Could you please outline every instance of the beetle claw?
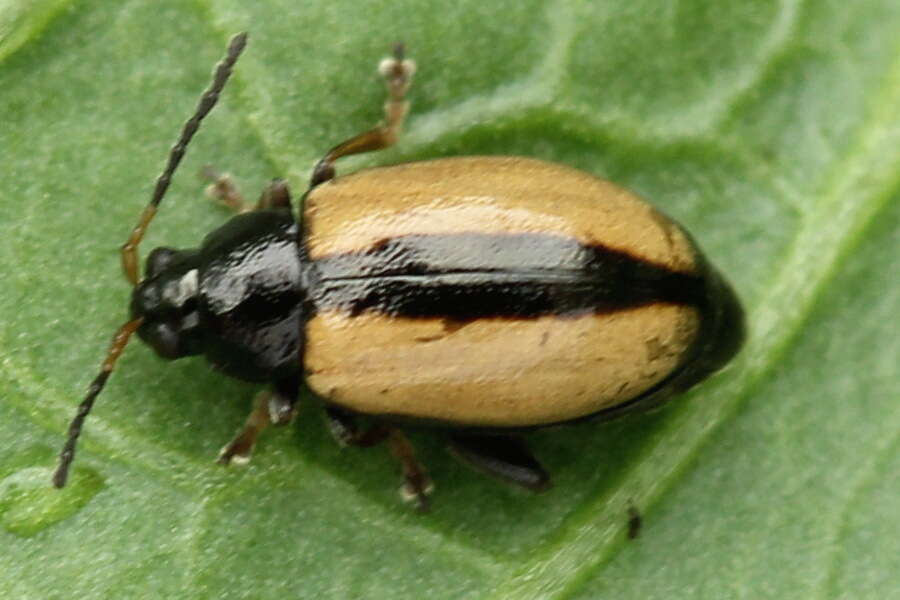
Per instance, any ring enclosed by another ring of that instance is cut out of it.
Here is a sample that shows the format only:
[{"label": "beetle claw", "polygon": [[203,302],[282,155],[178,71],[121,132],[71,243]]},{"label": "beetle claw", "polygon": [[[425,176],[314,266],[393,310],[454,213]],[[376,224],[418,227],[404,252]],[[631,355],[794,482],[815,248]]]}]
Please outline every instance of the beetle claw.
[{"label": "beetle claw", "polygon": [[428,512],[430,509],[430,501],[429,497],[433,492],[435,487],[433,482],[426,474],[422,473],[417,477],[407,477],[406,480],[399,490],[400,496],[404,502],[413,504],[415,509],[420,512]]},{"label": "beetle claw", "polygon": [[[415,509],[420,512],[426,512],[430,511],[430,502],[429,495],[434,491],[434,486],[431,480],[428,479],[424,482],[419,482],[407,481],[400,487],[399,492],[401,497],[404,502],[413,504]],[[423,485],[424,483],[424,487],[419,487]]]},{"label": "beetle claw", "polygon": [[216,460],[216,463],[226,466],[231,464],[242,465],[248,464],[250,460],[252,452],[252,445],[247,445],[242,437],[241,435],[221,449]]}]

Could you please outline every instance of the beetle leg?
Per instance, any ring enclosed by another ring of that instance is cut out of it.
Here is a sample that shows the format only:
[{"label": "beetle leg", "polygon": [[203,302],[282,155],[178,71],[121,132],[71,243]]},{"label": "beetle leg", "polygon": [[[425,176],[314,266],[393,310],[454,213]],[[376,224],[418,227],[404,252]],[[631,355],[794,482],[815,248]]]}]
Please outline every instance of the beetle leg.
[{"label": "beetle leg", "polygon": [[434,489],[433,483],[422,465],[417,460],[412,446],[404,434],[398,428],[390,427],[388,438],[391,452],[401,463],[404,480],[404,483],[400,490],[401,496],[405,501],[414,503],[416,509],[422,512],[429,511],[429,503],[428,496]]},{"label": "beetle leg", "polygon": [[201,177],[211,182],[205,190],[206,196],[217,201],[228,208],[238,213],[244,213],[252,210],[247,204],[237,187],[231,175],[227,173],[219,173],[210,165],[206,165],[201,172]]},{"label": "beetle leg", "polygon": [[343,409],[333,406],[325,406],[330,432],[340,444],[358,447],[370,447],[378,444],[387,439],[392,453],[401,463],[404,481],[400,491],[404,500],[415,503],[417,509],[425,513],[429,508],[428,495],[432,492],[434,487],[424,468],[417,460],[412,446],[405,436],[398,428],[377,422],[364,431],[358,429],[355,415]]},{"label": "beetle leg", "polygon": [[460,434],[449,434],[448,448],[454,456],[477,470],[534,491],[541,491],[550,487],[550,476],[529,450],[524,441],[519,436],[507,435]]},{"label": "beetle leg", "polygon": [[385,114],[385,121],[377,127],[359,134],[335,146],[315,165],[310,183],[310,188],[335,177],[334,162],[344,156],[373,151],[389,147],[396,142],[409,107],[409,102],[404,99],[416,67],[414,61],[404,58],[404,47],[402,43],[396,43],[392,57],[382,60],[379,66],[379,73],[385,78],[388,91],[388,98],[384,106]]},{"label": "beetle leg", "polygon": [[273,179],[270,183],[263,191],[258,200],[256,206],[256,210],[265,209],[291,209],[291,198],[289,188],[287,182],[283,179]]},{"label": "beetle leg", "polygon": [[359,431],[355,415],[343,409],[333,406],[326,406],[325,410],[330,432],[339,444],[343,446],[366,447],[372,447],[384,441],[389,436],[389,427],[381,423],[376,423],[363,431]]},{"label": "beetle leg", "polygon": [[211,182],[205,190],[206,195],[238,213],[244,213],[256,210],[278,208],[291,209],[291,198],[289,189],[286,181],[282,179],[274,179],[262,192],[255,206],[250,207],[239,191],[230,174],[220,174],[207,164],[200,175]]},{"label": "beetle leg", "polygon": [[300,381],[299,377],[292,376],[275,382],[273,386],[273,392],[270,396],[267,405],[271,424],[278,426],[289,424],[293,419],[296,413],[297,400],[299,395]]},{"label": "beetle leg", "polygon": [[253,408],[247,418],[243,429],[220,451],[217,462],[226,465],[231,463],[244,464],[248,462],[257,438],[261,431],[270,425],[284,425],[291,422],[296,412],[296,401],[299,389],[299,379],[291,377],[275,383],[272,390],[266,390],[255,396]]},{"label": "beetle leg", "polygon": [[252,409],[245,422],[243,429],[225,446],[221,450],[217,459],[218,463],[227,465],[233,462],[237,464],[246,464],[249,460],[258,435],[264,429],[271,424],[269,405],[269,400],[272,394],[267,390],[259,393],[255,398]]}]

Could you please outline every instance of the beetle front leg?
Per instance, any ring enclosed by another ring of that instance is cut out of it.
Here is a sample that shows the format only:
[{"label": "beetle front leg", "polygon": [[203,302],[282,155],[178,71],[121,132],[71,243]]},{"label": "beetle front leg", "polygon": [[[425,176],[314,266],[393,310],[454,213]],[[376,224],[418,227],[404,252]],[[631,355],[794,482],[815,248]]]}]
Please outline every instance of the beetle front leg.
[{"label": "beetle front leg", "polygon": [[271,424],[268,406],[271,391],[262,391],[254,398],[253,407],[245,422],[243,429],[225,446],[221,450],[216,461],[220,464],[227,465],[233,462],[237,464],[245,464],[249,461],[259,433]]},{"label": "beetle front leg", "polygon": [[404,58],[404,47],[402,43],[396,43],[392,57],[381,60],[378,71],[385,78],[388,90],[388,98],[384,106],[385,114],[384,123],[372,129],[359,134],[335,146],[315,165],[310,183],[310,188],[329,180],[335,176],[334,162],[343,156],[374,151],[392,146],[396,142],[409,107],[409,102],[404,98],[416,69],[414,61]]},{"label": "beetle front leg", "polygon": [[220,452],[216,462],[227,465],[233,462],[237,464],[245,464],[249,461],[259,433],[270,425],[284,425],[290,423],[296,413],[296,401],[299,389],[299,381],[295,378],[290,378],[275,383],[272,390],[266,390],[258,394],[254,399],[253,408],[247,418],[243,428]]}]

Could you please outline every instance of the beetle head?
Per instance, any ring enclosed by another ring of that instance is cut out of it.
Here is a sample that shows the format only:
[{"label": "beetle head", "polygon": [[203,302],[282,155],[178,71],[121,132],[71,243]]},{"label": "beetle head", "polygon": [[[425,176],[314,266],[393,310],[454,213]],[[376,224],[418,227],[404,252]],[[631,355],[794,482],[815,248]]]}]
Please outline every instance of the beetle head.
[{"label": "beetle head", "polygon": [[198,283],[197,252],[192,250],[177,250],[165,247],[153,249],[146,261],[146,278],[133,289],[130,309],[132,319],[142,318],[142,322],[137,331],[140,338],[163,358],[172,360],[202,352],[202,340],[198,307]]}]

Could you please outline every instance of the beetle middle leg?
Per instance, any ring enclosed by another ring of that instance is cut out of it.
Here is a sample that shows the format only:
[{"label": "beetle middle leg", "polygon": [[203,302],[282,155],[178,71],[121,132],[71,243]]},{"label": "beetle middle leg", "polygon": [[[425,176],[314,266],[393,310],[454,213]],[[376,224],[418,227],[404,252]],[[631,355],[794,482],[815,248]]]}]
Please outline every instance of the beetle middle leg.
[{"label": "beetle middle leg", "polygon": [[326,406],[325,411],[329,429],[332,435],[338,443],[344,446],[352,446],[365,448],[374,446],[384,441],[389,436],[389,427],[382,423],[376,422],[367,429],[361,431],[358,427],[355,415],[349,412],[334,406]]},{"label": "beetle middle leg", "polygon": [[226,173],[218,173],[212,166],[208,165],[201,171],[201,176],[211,182],[206,189],[206,195],[218,201],[227,207],[238,213],[250,212],[254,210],[275,209],[291,209],[291,198],[289,189],[286,181],[282,179],[274,179],[264,188],[255,206],[250,206],[238,189],[231,175]]},{"label": "beetle middle leg", "polygon": [[403,499],[413,503],[418,510],[424,512],[429,510],[428,496],[434,489],[433,483],[423,467],[416,458],[411,444],[403,433],[396,426],[389,429],[388,439],[391,452],[400,462],[402,467],[404,482],[401,492]]},{"label": "beetle middle leg", "polygon": [[214,169],[211,165],[206,165],[201,171],[200,176],[204,179],[210,182],[205,191],[206,196],[215,200],[235,212],[240,213],[249,212],[251,209],[238,189],[231,175],[227,173],[220,173]]},{"label": "beetle middle leg", "polygon": [[428,495],[433,491],[433,484],[425,469],[417,459],[411,444],[399,428],[379,422],[373,423],[368,429],[362,430],[358,429],[354,415],[342,409],[332,406],[327,406],[326,411],[330,431],[340,444],[361,447],[371,447],[387,440],[393,456],[400,461],[404,480],[401,494],[406,501],[413,502],[417,510],[425,512],[429,509]]},{"label": "beetle middle leg", "polygon": [[271,390],[261,391],[254,399],[253,408],[247,418],[243,428],[220,452],[216,462],[226,465],[232,463],[245,464],[249,461],[259,433],[270,425],[284,425],[291,422],[296,412],[296,401],[299,389],[299,381],[293,377],[276,383]]},{"label": "beetle middle leg", "polygon": [[385,121],[377,127],[354,136],[335,146],[315,165],[310,182],[310,188],[329,180],[335,176],[334,161],[345,156],[379,150],[392,146],[396,141],[409,108],[409,102],[404,98],[415,72],[415,62],[404,57],[404,44],[396,43],[392,57],[384,59],[379,65],[379,71],[386,81],[388,92],[388,98],[384,106],[385,114]]}]

